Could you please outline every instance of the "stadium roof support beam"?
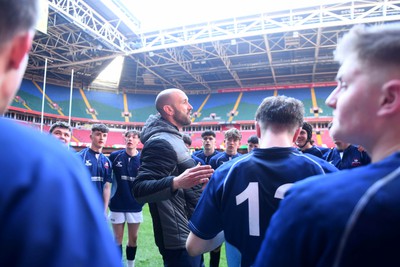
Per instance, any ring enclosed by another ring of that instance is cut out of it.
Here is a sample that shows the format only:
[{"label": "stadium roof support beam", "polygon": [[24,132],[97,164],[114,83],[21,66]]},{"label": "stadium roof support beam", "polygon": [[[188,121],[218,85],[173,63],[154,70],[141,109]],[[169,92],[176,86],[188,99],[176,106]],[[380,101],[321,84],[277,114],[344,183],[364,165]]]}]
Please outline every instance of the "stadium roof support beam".
[{"label": "stadium roof support beam", "polygon": [[184,59],[183,55],[176,50],[178,49],[174,49],[173,48],[169,49],[166,49],[167,53],[189,74],[199,83],[203,86],[210,92],[211,92],[211,88],[209,87],[207,83],[203,78],[203,77],[199,75],[192,72],[192,67],[190,63]]},{"label": "stadium roof support beam", "polygon": [[[31,57],[35,56],[41,58],[39,59],[44,60],[44,58],[48,58],[49,60],[53,62],[53,61],[62,62],[63,64],[71,62],[68,58],[59,53],[54,49],[51,49],[55,47],[48,44],[51,42],[50,38],[49,38],[42,43],[38,41],[34,41],[32,47],[32,49],[30,53]],[[36,65],[40,67],[40,64]]]},{"label": "stadium roof support beam", "polygon": [[118,25],[122,23],[126,24],[132,31],[133,33],[137,33],[141,31],[140,30],[141,25],[139,20],[135,17],[133,15],[127,8],[120,0],[100,0],[105,6],[115,14],[117,19],[117,23],[116,24]]},{"label": "stadium roof support beam", "polygon": [[[58,65],[71,64],[77,64],[77,62],[82,61],[82,56],[89,50],[95,50],[98,48],[92,43],[90,43],[82,37],[82,32],[76,32],[72,29],[67,29],[64,31],[57,31],[50,27],[48,36],[44,34],[42,38],[38,38],[34,40],[32,49],[31,53],[31,57],[38,56],[36,57],[44,58],[45,57],[52,61],[53,67],[58,67]],[[93,56],[92,55],[85,57],[93,62]],[[104,59],[102,58],[96,60],[97,61]]]},{"label": "stadium roof support beam", "polygon": [[315,79],[315,75],[318,61],[319,52],[319,49],[321,41],[322,28],[318,28],[317,33],[317,39],[315,47],[315,52],[314,54],[315,62],[313,66],[312,73],[312,80],[314,83]]},{"label": "stadium roof support beam", "polygon": [[[58,68],[68,67],[71,66],[84,65],[90,63],[92,63],[104,60],[110,60],[115,58],[119,55],[114,54],[112,55],[96,58],[94,58],[86,60],[82,60],[80,61],[57,64],[53,64],[48,66],[47,69]],[[37,69],[44,69],[45,67],[41,65],[36,67],[31,67],[30,69],[36,70]]]},{"label": "stadium roof support beam", "polygon": [[189,25],[175,28],[146,33],[142,33],[140,42],[142,47],[132,51],[131,53],[140,53],[163,49],[214,41],[247,37],[251,36],[319,28],[356,24],[400,20],[400,1],[388,0],[381,1],[369,0],[363,1],[351,1],[341,2],[335,1],[322,5],[261,14],[193,25]]},{"label": "stadium roof support beam", "polygon": [[277,84],[276,76],[275,71],[273,67],[273,60],[271,52],[271,47],[270,49],[269,41],[267,35],[263,35],[265,46],[270,68],[272,77],[275,85]]},{"label": "stadium roof support beam", "polygon": [[110,46],[119,51],[127,52],[131,50],[127,44],[126,40],[127,38],[120,32],[109,22],[101,16],[83,1],[79,0],[48,0],[49,6],[53,9],[57,11],[77,25],[84,30],[98,37]]},{"label": "stadium roof support beam", "polygon": [[179,89],[183,89],[183,87],[178,83],[175,84],[164,78],[160,75],[144,64],[132,56],[129,57],[133,59],[133,60],[143,68],[145,69],[153,75],[157,77],[159,79],[163,81],[167,84],[171,84],[170,85]]},{"label": "stadium roof support beam", "polygon": [[227,55],[226,50],[221,44],[219,41],[214,41],[216,42],[212,42],[214,48],[222,61],[226,67],[228,71],[240,87],[240,88],[244,88],[243,87],[242,83],[236,71],[232,70],[231,68],[232,64],[228,56]]}]

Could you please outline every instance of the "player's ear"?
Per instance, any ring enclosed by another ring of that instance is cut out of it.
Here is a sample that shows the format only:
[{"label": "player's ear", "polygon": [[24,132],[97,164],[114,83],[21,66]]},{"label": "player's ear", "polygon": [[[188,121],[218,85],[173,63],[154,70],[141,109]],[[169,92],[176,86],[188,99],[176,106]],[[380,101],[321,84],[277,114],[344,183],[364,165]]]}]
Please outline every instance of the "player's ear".
[{"label": "player's ear", "polygon": [[15,36],[12,41],[11,46],[11,51],[9,61],[9,68],[12,69],[19,69],[21,65],[24,62],[25,58],[29,52],[30,49],[32,44],[32,39],[34,34],[32,31],[28,31]]},{"label": "player's ear", "polygon": [[294,134],[292,142],[295,143],[302,129],[301,125],[299,128],[297,128]]},{"label": "player's ear", "polygon": [[400,80],[396,79],[397,80],[391,80],[387,82],[383,85],[381,90],[382,94],[379,108],[377,114],[379,116],[384,116],[393,114],[398,113],[400,112]]},{"label": "player's ear", "polygon": [[165,113],[165,114],[169,115],[173,115],[174,111],[174,110],[171,105],[165,105],[164,104],[163,109]]},{"label": "player's ear", "polygon": [[261,128],[258,122],[256,120],[255,124],[256,132],[257,137],[260,138],[261,138]]}]

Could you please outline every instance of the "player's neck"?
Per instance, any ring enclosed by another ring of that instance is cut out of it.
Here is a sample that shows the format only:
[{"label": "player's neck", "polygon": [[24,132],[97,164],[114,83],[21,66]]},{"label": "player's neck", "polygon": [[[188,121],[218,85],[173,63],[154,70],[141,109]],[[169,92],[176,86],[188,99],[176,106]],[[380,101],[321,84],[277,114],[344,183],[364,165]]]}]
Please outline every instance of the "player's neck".
[{"label": "player's neck", "polygon": [[101,153],[102,153],[102,147],[99,147],[92,145],[91,144],[90,149],[93,150],[94,152]]},{"label": "player's neck", "polygon": [[384,148],[383,146],[376,146],[375,149],[373,149],[370,151],[367,150],[371,157],[371,161],[374,162],[380,161],[381,160],[396,152],[400,152],[400,144],[399,144]]},{"label": "player's neck", "polygon": [[227,151],[225,151],[228,156],[234,156],[238,153],[237,150],[227,149],[225,150]]},{"label": "player's neck", "polygon": [[288,136],[287,132],[275,133],[270,132],[272,131],[267,131],[262,135],[260,139],[260,148],[282,147],[292,147],[293,141],[293,136]]},{"label": "player's neck", "polygon": [[204,154],[207,156],[209,156],[213,154],[215,150],[204,150]]},{"label": "player's neck", "polygon": [[304,151],[308,149],[312,148],[312,146],[310,142],[307,142],[305,146],[301,148],[301,151]]},{"label": "player's neck", "polygon": [[126,153],[130,156],[132,157],[137,155],[138,153],[137,149],[135,148],[130,148],[132,149],[126,148]]},{"label": "player's neck", "polygon": [[337,145],[336,143],[336,147],[338,150],[342,150],[342,151],[348,148],[351,144],[349,143],[338,143]]}]

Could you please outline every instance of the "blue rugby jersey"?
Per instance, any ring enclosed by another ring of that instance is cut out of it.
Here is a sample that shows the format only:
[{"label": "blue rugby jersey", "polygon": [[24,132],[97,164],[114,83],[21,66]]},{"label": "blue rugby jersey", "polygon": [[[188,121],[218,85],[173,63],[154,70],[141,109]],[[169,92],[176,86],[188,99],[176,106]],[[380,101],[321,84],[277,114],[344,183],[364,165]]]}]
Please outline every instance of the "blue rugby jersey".
[{"label": "blue rugby jersey", "polygon": [[[365,151],[361,152],[359,151],[357,146],[353,145],[350,145],[349,147],[342,151],[340,151],[336,148],[331,149],[325,156],[325,159],[336,167],[340,170],[345,169],[349,169],[362,166],[369,164],[371,160],[369,156]],[[343,152],[343,156],[341,158],[340,153]]]},{"label": "blue rugby jersey", "polygon": [[[235,247],[241,254],[241,266],[250,266],[255,259],[272,215],[278,207],[279,203],[285,192],[294,182],[310,176],[337,171],[335,167],[323,160],[316,157],[303,154],[295,148],[289,147],[287,148],[279,148],[257,149],[252,152],[225,163],[215,171],[201,197],[194,213],[189,223],[190,230],[199,237],[203,239],[210,239],[217,235],[220,231],[224,230],[226,242],[232,246],[227,246],[227,253],[237,254],[229,248]],[[239,266],[240,262],[227,262],[233,266]]]},{"label": "blue rugby jersey", "polygon": [[[103,196],[103,187],[106,182],[112,183],[112,179],[111,175],[112,171],[111,164],[110,160],[102,153],[98,153],[89,148],[85,148],[78,152],[78,154],[82,159],[84,164],[89,171],[91,176],[91,180],[102,200]],[[98,159],[96,158],[96,154],[98,154]]]},{"label": "blue rugby jersey", "polygon": [[215,170],[220,166],[226,162],[231,161],[231,160],[241,156],[243,155],[239,153],[237,153],[234,155],[229,155],[225,152],[221,152],[211,158],[209,162],[209,165]]},{"label": "blue rugby jersey", "polygon": [[324,155],[328,153],[331,150],[328,148],[316,146],[315,145],[310,148],[303,151],[302,152],[304,153],[311,154],[320,158],[324,159]]},{"label": "blue rugby jersey", "polygon": [[[121,257],[115,245],[109,226],[104,218],[102,205],[96,200],[98,196],[90,182],[89,174],[79,158],[73,152],[67,150],[63,144],[49,135],[42,134],[35,130],[8,119],[0,118],[0,146],[4,152],[0,157],[2,187],[3,191],[0,195],[0,212],[1,224],[0,245],[1,249],[0,258],[0,266],[29,266],[33,267],[54,266],[62,267],[79,266],[96,266],[107,267],[121,266]],[[29,140],[29,149],[26,149],[26,143],[20,140]]]},{"label": "blue rugby jersey", "polygon": [[206,165],[204,161],[200,158],[192,154],[191,156],[192,158],[196,163],[196,164],[200,163],[200,165]]},{"label": "blue rugby jersey", "polygon": [[399,248],[400,232],[400,193],[400,151],[378,162],[350,170],[344,170],[322,177],[318,176],[296,183],[289,191],[272,219],[254,266],[285,266],[298,267],[321,266],[339,266],[343,267],[364,266],[400,266]]},{"label": "blue rugby jersey", "polygon": [[116,193],[111,197],[109,205],[110,210],[116,212],[138,212],[142,211],[143,204],[139,204],[133,196],[131,192],[133,182],[137,175],[140,164],[140,152],[135,156],[132,157],[127,154],[125,149],[121,150],[115,151],[110,154],[109,158],[111,162],[114,176],[113,183],[113,187],[112,191]]},{"label": "blue rugby jersey", "polygon": [[215,150],[213,154],[208,156],[207,157],[204,153],[204,150],[200,150],[193,152],[193,154],[191,154],[201,159],[205,162],[206,165],[210,164],[210,159],[214,156],[220,153],[219,151]]}]

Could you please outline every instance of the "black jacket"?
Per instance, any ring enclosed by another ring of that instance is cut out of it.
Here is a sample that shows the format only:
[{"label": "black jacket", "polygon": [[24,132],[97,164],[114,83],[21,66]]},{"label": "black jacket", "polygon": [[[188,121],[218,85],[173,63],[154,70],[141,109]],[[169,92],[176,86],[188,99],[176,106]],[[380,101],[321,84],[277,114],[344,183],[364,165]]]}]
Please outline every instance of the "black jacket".
[{"label": "black jacket", "polygon": [[173,178],[188,169],[196,165],[184,143],[178,129],[159,115],[151,115],[146,122],[141,134],[141,141],[144,145],[141,155],[141,165],[137,177],[134,182],[132,192],[137,201],[141,203],[149,203],[149,206],[152,218],[155,238],[156,243],[160,250],[167,249],[184,249],[186,240],[189,234],[188,221],[193,212],[201,193],[201,187],[186,190],[180,189],[173,192],[172,188]]}]

